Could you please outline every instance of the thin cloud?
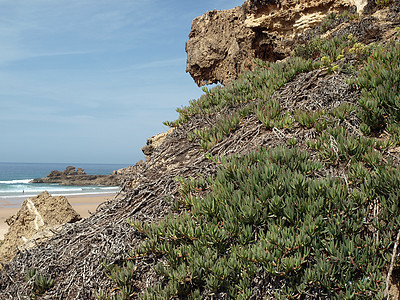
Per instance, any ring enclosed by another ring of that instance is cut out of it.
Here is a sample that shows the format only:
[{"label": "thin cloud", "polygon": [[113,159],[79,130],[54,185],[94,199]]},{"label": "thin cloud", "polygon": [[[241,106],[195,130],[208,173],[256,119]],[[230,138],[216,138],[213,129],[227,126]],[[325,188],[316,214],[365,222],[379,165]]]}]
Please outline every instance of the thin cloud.
[{"label": "thin cloud", "polygon": [[134,69],[142,69],[157,68],[175,66],[186,62],[186,57],[180,57],[182,58],[171,59],[154,61],[142,64],[140,64],[134,67]]},{"label": "thin cloud", "polygon": [[[17,161],[23,159],[33,161],[50,159],[54,155],[54,160],[65,161],[70,153],[83,160],[82,148],[99,155],[96,160],[112,160],[112,151],[105,151],[109,136],[122,141],[128,127],[131,138],[124,157],[129,159],[136,155],[131,149],[137,147],[137,143],[164,129],[162,121],[176,119],[175,108],[185,104],[201,92],[185,72],[185,61],[184,46],[192,19],[215,5],[211,0],[204,4],[194,2],[151,0],[33,0],[0,0],[0,125],[8,130],[7,138],[2,135],[4,146],[0,155],[4,160]],[[35,145],[37,140],[43,141],[44,149],[66,144],[71,151],[39,151],[35,154],[22,145]],[[18,156],[15,149],[24,149]],[[74,147],[78,143],[82,143],[82,147]],[[136,150],[140,155],[140,147]]]},{"label": "thin cloud", "polygon": [[91,123],[97,120],[97,118],[91,115],[76,114],[72,114],[68,115],[58,109],[54,109],[38,110],[33,109],[29,111],[24,110],[16,111],[10,111],[6,114],[0,114],[0,122],[5,121],[30,122],[35,122],[55,124],[82,124]]},{"label": "thin cloud", "polygon": [[151,13],[153,1],[145,0],[137,1],[119,0],[118,7],[111,1],[88,0],[84,1],[64,0],[53,1],[43,0],[33,1],[16,1],[2,7],[0,11],[0,37],[2,41],[0,48],[0,66],[12,62],[36,57],[58,55],[71,55],[91,53],[99,49],[103,51],[123,47],[121,40],[126,39],[133,40],[142,38],[150,32],[148,24],[158,13]]},{"label": "thin cloud", "polygon": [[152,61],[139,64],[132,65],[125,68],[113,69],[115,70],[109,71],[112,72],[128,72],[137,70],[150,69],[172,67],[179,65],[184,65],[186,61],[186,57],[180,57],[182,58],[178,58],[161,60]]}]

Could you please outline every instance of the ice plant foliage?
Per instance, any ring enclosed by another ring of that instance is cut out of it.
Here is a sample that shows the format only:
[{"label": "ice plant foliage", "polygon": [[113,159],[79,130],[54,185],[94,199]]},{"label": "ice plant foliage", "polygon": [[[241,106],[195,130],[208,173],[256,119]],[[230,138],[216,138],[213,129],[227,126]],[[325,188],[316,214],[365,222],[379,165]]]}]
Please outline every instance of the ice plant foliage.
[{"label": "ice plant foliage", "polygon": [[[163,256],[165,261],[157,265],[156,271],[165,278],[166,284],[150,289],[143,295],[143,299],[151,299],[155,296],[165,299],[180,296],[196,297],[221,293],[231,298],[247,299],[252,293],[252,278],[260,269],[272,278],[276,277],[283,280],[282,289],[275,291],[275,297],[285,299],[304,295],[317,288],[322,296],[341,299],[355,296],[363,298],[382,297],[383,272],[390,258],[388,251],[393,244],[392,235],[400,226],[399,208],[400,193],[397,188],[400,181],[400,171],[393,167],[378,167],[371,171],[352,174],[359,183],[349,187],[344,180],[330,177],[321,178],[315,174],[325,166],[323,162],[310,160],[309,154],[295,149],[279,147],[224,159],[219,172],[215,178],[209,180],[211,192],[204,197],[196,197],[193,192],[183,191],[179,203],[183,209],[179,215],[173,215],[157,224],[143,224],[129,221],[145,234],[148,238],[138,251],[142,255],[153,253]],[[370,219],[370,210],[376,198],[381,205],[381,213],[378,219]]]}]

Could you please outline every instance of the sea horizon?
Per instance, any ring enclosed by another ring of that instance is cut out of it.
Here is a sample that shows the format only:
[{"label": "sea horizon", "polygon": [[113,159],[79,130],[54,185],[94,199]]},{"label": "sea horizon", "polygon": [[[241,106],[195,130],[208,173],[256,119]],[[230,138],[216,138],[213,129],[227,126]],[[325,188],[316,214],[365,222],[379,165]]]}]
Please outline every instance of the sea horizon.
[{"label": "sea horizon", "polygon": [[52,170],[64,171],[67,166],[73,166],[77,168],[82,168],[88,175],[110,175],[113,171],[129,166],[126,164],[107,164],[85,163],[42,163],[0,162],[0,206],[12,207],[11,206],[19,207],[26,198],[34,197],[44,191],[48,191],[51,195],[56,196],[62,195],[67,196],[74,196],[106,194],[115,193],[119,190],[119,186],[109,187],[111,186],[68,186],[56,184],[30,183],[30,181],[37,178],[41,178],[47,176]]}]

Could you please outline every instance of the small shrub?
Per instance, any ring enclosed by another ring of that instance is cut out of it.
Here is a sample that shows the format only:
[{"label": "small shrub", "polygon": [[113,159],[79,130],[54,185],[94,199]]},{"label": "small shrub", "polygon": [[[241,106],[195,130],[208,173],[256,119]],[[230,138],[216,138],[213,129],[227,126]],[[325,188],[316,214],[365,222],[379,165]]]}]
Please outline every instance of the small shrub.
[{"label": "small shrub", "polygon": [[338,119],[342,121],[348,116],[350,112],[354,110],[353,106],[348,103],[342,103],[342,104],[335,108],[330,112],[331,115]]},{"label": "small shrub", "polygon": [[136,266],[133,261],[127,260],[122,265],[114,264],[109,264],[104,261],[103,265],[106,275],[118,286],[113,290],[114,292],[110,297],[102,290],[96,293],[96,298],[100,300],[126,300],[131,299],[135,292],[133,281],[136,271]]},{"label": "small shrub", "polygon": [[316,121],[314,125],[317,132],[322,132],[327,128],[328,124],[327,120],[324,119],[320,119]]},{"label": "small shrub", "polygon": [[302,126],[308,128],[312,128],[320,117],[325,113],[321,111],[308,111],[296,110],[294,116],[295,120]]},{"label": "small shrub", "polygon": [[271,129],[275,127],[279,129],[287,128],[291,127],[294,121],[293,117],[289,114],[282,114],[279,101],[275,100],[271,100],[266,102],[262,105],[260,105],[255,109],[255,113],[259,120],[262,122],[266,129]]},{"label": "small shrub", "polygon": [[365,167],[362,162],[353,162],[351,165],[348,175],[348,179],[353,182],[363,182],[363,178],[367,178],[367,177],[370,172],[370,170]]},{"label": "small shrub", "polygon": [[363,160],[365,161],[367,165],[371,167],[375,167],[375,168],[382,163],[382,155],[379,151],[373,150],[366,152],[363,156]]},{"label": "small shrub", "polygon": [[375,144],[375,148],[379,150],[386,150],[391,147],[395,146],[397,143],[396,137],[394,136],[393,136],[389,138],[380,139],[376,139]]},{"label": "small shrub", "polygon": [[330,13],[327,17],[326,16],[323,20],[320,26],[321,32],[322,33],[324,33],[329,30],[330,26],[333,24],[337,17],[337,13],[333,12],[334,13]]},{"label": "small shrub", "polygon": [[35,279],[34,286],[34,290],[35,294],[40,295],[44,294],[45,292],[54,286],[54,281],[52,278],[40,275],[38,275]]},{"label": "small shrub", "polygon": [[194,140],[198,137],[200,140],[200,144],[204,151],[206,151],[210,149],[223,140],[224,138],[237,129],[241,121],[240,113],[236,113],[231,115],[223,116],[215,126],[202,129],[195,129],[187,135],[189,140]]},{"label": "small shrub", "polygon": [[309,43],[298,45],[295,50],[294,53],[295,56],[301,57],[305,59],[314,59],[318,57],[320,55],[321,51],[321,46],[323,42],[320,38],[316,38],[309,42]]},{"label": "small shrub", "polygon": [[32,283],[32,292],[34,296],[39,296],[43,295],[43,294],[54,286],[54,280],[50,277],[44,276],[40,274],[37,274],[35,269],[29,269],[27,272],[25,277],[27,281],[31,281]]},{"label": "small shrub", "polygon": [[391,0],[375,0],[376,5],[383,7],[388,6],[386,5],[390,4]]},{"label": "small shrub", "polygon": [[365,135],[369,135],[371,133],[371,129],[367,124],[363,123],[360,126],[360,131]]},{"label": "small shrub", "polygon": [[295,146],[297,143],[297,139],[295,138],[291,138],[287,140],[287,144],[290,146]]},{"label": "small shrub", "polygon": [[328,126],[326,130],[314,141],[308,141],[307,143],[311,149],[318,151],[321,159],[328,162],[337,163],[340,161],[348,163],[349,160],[374,162],[372,165],[375,165],[374,154],[366,154],[369,153],[374,152],[375,146],[374,140],[364,137],[356,137],[347,133],[341,126],[334,127]]}]

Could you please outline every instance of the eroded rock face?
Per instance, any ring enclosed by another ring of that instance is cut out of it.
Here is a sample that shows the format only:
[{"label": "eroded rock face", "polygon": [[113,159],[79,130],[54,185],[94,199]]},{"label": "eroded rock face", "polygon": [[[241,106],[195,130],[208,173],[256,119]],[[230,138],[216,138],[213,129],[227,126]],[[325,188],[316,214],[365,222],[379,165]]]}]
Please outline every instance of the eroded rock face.
[{"label": "eroded rock face", "polygon": [[240,74],[255,67],[254,59],[260,59],[266,61],[275,61],[285,58],[291,53],[296,35],[319,24],[328,14],[352,9],[361,13],[372,0],[248,0],[241,6],[227,11],[209,11],[202,16],[194,19],[188,41],[186,45],[187,59],[187,70],[199,86],[216,83],[228,84]]},{"label": "eroded rock face", "polygon": [[147,139],[147,142],[145,146],[143,147],[142,148],[142,152],[144,153],[146,162],[147,161],[150,160],[151,155],[152,155],[157,148],[162,144],[166,137],[174,131],[174,128],[172,128],[166,132],[161,133],[156,135],[152,137]]},{"label": "eroded rock face", "polygon": [[202,16],[194,19],[189,37],[189,41],[186,43],[187,61],[187,70],[199,86],[215,83],[219,81],[224,82],[229,81],[237,77],[237,74],[251,68],[254,63],[248,56],[249,54],[254,58],[254,51],[252,45],[255,35],[253,31],[249,28],[244,27],[244,17],[243,10],[239,7],[225,11],[209,11]]},{"label": "eroded rock face", "polygon": [[0,263],[9,261],[14,257],[18,249],[21,250],[28,249],[35,245],[35,241],[42,240],[51,236],[53,231],[57,229],[57,227],[66,223],[72,223],[81,219],[80,215],[72,208],[66,197],[62,196],[52,196],[46,191],[37,196],[25,200],[22,205],[20,210],[13,216],[12,216],[5,221],[10,227],[8,232],[5,236],[4,241],[0,247]]}]

